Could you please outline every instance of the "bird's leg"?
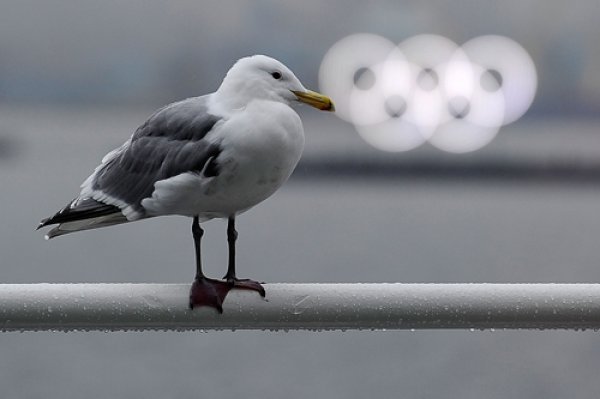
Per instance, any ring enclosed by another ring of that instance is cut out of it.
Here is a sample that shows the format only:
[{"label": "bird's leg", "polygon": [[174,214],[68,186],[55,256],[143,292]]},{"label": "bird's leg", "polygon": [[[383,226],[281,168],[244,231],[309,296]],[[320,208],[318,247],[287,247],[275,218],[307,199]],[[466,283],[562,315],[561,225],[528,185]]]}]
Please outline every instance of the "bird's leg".
[{"label": "bird's leg", "polygon": [[236,252],[235,247],[236,241],[238,237],[238,233],[235,229],[235,217],[231,215],[228,219],[227,235],[228,243],[228,250],[229,254],[228,261],[228,267],[227,272],[224,278],[232,287],[257,291],[262,297],[265,297],[265,291],[261,284],[255,281],[248,279],[238,279],[236,276],[236,267],[235,258]]},{"label": "bird's leg", "polygon": [[235,262],[236,251],[235,246],[238,237],[238,233],[235,229],[235,217],[229,217],[228,220],[227,232],[228,250],[228,266],[227,273],[223,278],[231,282],[236,279]]},{"label": "bird's leg", "polygon": [[204,230],[200,226],[198,217],[197,216],[193,218],[192,227],[192,233],[194,241],[195,250],[196,268],[196,279],[205,277],[202,271],[201,250],[201,240],[204,234]]},{"label": "bird's leg", "polygon": [[189,302],[190,309],[201,306],[207,306],[215,308],[219,313],[223,313],[222,304],[227,294],[232,287],[226,282],[207,278],[203,273],[201,261],[201,240],[204,232],[199,223],[199,219],[197,216],[193,218],[192,229],[192,233],[195,247],[196,269],[196,275],[190,291]]},{"label": "bird's leg", "polygon": [[230,290],[234,288],[244,289],[256,291],[264,298],[265,294],[264,288],[258,282],[246,279],[242,280],[236,278],[235,267],[235,244],[237,237],[237,232],[235,229],[235,220],[233,216],[229,218],[228,228],[229,260],[227,273],[224,278],[226,281],[211,279],[206,277],[202,271],[201,254],[201,240],[204,232],[199,223],[199,219],[197,216],[193,218],[192,227],[192,232],[195,248],[196,270],[196,276],[190,291],[189,305],[191,309],[201,306],[206,306],[215,308],[219,313],[223,312],[222,304]]}]

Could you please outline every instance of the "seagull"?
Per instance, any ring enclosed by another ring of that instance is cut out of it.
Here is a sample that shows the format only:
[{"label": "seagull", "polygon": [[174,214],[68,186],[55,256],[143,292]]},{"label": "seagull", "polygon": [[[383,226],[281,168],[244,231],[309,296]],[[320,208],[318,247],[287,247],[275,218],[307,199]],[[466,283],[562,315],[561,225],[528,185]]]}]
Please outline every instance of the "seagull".
[{"label": "seagull", "polygon": [[[238,235],[235,226],[236,217],[271,196],[289,177],[299,161],[304,145],[304,132],[300,117],[290,106],[298,101],[324,111],[335,111],[331,98],[305,88],[292,71],[279,61],[263,55],[255,55],[238,60],[227,73],[217,91],[207,95],[190,98],[164,106],[143,123],[123,145],[107,154],[91,175],[82,183],[79,195],[54,215],[41,221],[38,227],[57,225],[46,234],[47,239],[79,231],[121,224],[164,215],[182,215],[192,218],[192,233],[195,251],[196,275],[190,290],[189,305],[191,309],[202,306],[212,307],[222,314],[222,303],[232,288],[256,291],[264,298],[265,291],[261,283],[248,279],[240,279],[236,277],[235,245]],[[201,242],[204,231],[199,224],[214,218],[227,219],[228,267],[223,280],[207,278],[202,271]]]}]

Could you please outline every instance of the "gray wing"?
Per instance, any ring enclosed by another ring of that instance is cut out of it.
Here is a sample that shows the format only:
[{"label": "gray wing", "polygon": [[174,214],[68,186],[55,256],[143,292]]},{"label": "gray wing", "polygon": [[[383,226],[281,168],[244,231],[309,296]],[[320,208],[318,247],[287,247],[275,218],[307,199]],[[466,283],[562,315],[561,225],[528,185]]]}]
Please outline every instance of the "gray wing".
[{"label": "gray wing", "polygon": [[140,203],[143,199],[151,196],[156,182],[187,172],[203,173],[207,176],[214,176],[218,174],[218,166],[215,160],[221,152],[219,144],[210,142],[204,138],[222,118],[208,113],[207,97],[203,96],[186,100],[166,106],[150,117],[133,135],[129,143],[123,147],[119,153],[107,161],[95,174],[92,184],[92,189],[128,204],[137,211],[143,213]]},{"label": "gray wing", "polygon": [[[219,168],[216,159],[221,152],[219,144],[210,142],[204,138],[222,118],[208,113],[207,96],[188,99],[168,105],[155,113],[137,130],[126,144],[105,158],[104,162],[91,177],[90,186],[91,192],[114,199],[133,208],[142,218],[145,214],[140,202],[144,199],[151,196],[156,182],[187,172],[203,173],[207,177],[219,175]],[[75,199],[53,216],[41,221],[38,228],[53,224],[60,224],[48,233],[47,238],[82,230],[128,222],[121,210],[115,203],[107,203],[94,195],[92,199],[86,196]]]}]

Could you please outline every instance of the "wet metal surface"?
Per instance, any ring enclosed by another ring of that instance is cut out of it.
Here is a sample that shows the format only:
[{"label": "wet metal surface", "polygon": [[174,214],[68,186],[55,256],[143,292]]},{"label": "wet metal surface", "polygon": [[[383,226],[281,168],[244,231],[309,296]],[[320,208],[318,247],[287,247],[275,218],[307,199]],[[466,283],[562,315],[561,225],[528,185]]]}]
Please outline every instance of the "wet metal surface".
[{"label": "wet metal surface", "polygon": [[189,309],[187,305],[189,285],[183,284],[15,284],[0,286],[0,329],[7,331],[52,331],[91,330],[108,331],[245,329],[250,330],[337,330],[360,329],[377,330],[390,329],[600,329],[600,284],[266,284],[267,297],[263,299],[255,293],[237,290],[232,291],[226,299],[223,315],[210,308]]}]

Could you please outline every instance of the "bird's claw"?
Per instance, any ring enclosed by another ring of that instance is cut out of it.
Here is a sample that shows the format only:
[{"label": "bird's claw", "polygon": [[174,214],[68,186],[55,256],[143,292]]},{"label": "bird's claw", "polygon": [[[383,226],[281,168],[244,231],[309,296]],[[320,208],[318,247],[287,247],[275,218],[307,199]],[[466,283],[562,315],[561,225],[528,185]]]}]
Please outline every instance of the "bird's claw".
[{"label": "bird's claw", "polygon": [[262,283],[249,279],[240,279],[233,277],[235,278],[226,278],[227,283],[231,285],[233,289],[234,288],[242,289],[251,290],[258,292],[260,296],[264,298],[266,294],[263,286],[264,282]]},{"label": "bird's claw", "polygon": [[235,288],[240,289],[250,290],[258,292],[261,297],[265,298],[265,291],[261,284],[255,281],[248,279],[229,278],[225,281],[212,279],[204,277],[197,277],[194,281],[190,290],[189,305],[190,309],[202,306],[207,306],[216,309],[219,313],[223,313],[222,305],[226,297],[230,290]]}]

